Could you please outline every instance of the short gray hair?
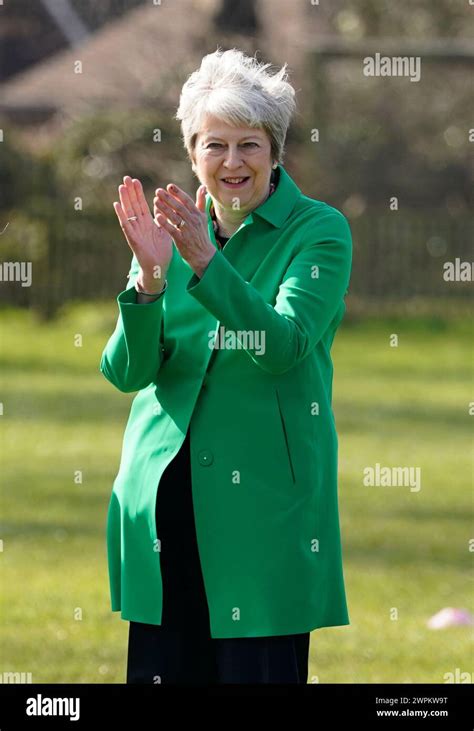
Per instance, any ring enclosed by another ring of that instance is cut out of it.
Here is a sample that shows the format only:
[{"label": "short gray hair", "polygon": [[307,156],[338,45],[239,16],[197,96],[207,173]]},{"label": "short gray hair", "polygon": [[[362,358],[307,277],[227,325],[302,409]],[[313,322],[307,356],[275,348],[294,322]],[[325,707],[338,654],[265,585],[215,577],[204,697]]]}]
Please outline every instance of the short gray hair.
[{"label": "short gray hair", "polygon": [[216,51],[203,57],[200,68],[190,74],[182,89],[178,108],[175,118],[181,121],[181,128],[184,145],[191,160],[197,137],[205,114],[211,114],[231,125],[257,127],[265,130],[270,139],[272,160],[282,163],[286,136],[291,119],[296,108],[295,90],[287,80],[287,62],[277,73],[271,74],[266,70],[273,64],[260,62],[235,48],[223,52],[219,47]]}]

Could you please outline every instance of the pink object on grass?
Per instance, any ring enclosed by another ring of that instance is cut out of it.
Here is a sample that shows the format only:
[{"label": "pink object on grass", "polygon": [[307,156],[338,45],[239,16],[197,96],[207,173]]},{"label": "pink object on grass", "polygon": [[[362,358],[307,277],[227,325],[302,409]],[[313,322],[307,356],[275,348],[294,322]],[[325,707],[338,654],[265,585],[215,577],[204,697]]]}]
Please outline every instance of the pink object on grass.
[{"label": "pink object on grass", "polygon": [[430,618],[427,623],[428,627],[431,629],[442,629],[450,626],[465,625],[470,625],[474,624],[474,617],[468,610],[449,607],[446,607],[441,610]]}]

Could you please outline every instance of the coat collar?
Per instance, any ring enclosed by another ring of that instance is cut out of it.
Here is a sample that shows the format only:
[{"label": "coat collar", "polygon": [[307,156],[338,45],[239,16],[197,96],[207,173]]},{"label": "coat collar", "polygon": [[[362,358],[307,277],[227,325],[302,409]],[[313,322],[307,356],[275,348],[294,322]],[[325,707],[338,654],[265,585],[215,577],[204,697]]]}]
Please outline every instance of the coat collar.
[{"label": "coat collar", "polygon": [[[278,164],[277,168],[279,172],[279,179],[275,192],[259,206],[252,211],[242,223],[243,226],[253,223],[256,217],[263,219],[277,228],[281,227],[289,217],[295,205],[298,198],[302,195],[301,191],[282,165]],[[212,230],[212,224],[210,213],[211,196],[207,193],[206,210],[210,227]]]},{"label": "coat collar", "polygon": [[249,214],[251,216],[257,215],[270,223],[279,229],[285,222],[291,213],[295,205],[298,198],[302,195],[301,191],[282,165],[278,164],[277,168],[279,171],[279,181],[274,193],[262,204]]}]

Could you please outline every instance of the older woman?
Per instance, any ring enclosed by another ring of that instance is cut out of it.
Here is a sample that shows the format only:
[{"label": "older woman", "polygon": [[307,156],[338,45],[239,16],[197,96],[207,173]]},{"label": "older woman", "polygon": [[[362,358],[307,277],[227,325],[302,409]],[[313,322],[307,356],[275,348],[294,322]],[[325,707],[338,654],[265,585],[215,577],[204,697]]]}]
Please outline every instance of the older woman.
[{"label": "older woman", "polygon": [[349,224],[337,209],[303,194],[282,165],[285,137],[295,107],[294,90],[286,79],[286,65],[276,73],[235,49],[223,52],[219,49],[206,57],[183,86],[177,117],[181,120],[185,147],[200,184],[195,201],[174,183],[155,191],[153,218],[138,180],[126,176],[114,207],[133,255],[128,285],[117,297],[119,318],[103,353],[99,369],[122,392],[136,392],[124,436],[123,451],[108,510],[107,539],[112,610],[129,622],[127,683],[306,683],[310,632],[316,628],[349,624],[344,585],[337,493],[337,437],[333,415],[331,344],[345,311],[344,299],[350,279],[352,246]]}]

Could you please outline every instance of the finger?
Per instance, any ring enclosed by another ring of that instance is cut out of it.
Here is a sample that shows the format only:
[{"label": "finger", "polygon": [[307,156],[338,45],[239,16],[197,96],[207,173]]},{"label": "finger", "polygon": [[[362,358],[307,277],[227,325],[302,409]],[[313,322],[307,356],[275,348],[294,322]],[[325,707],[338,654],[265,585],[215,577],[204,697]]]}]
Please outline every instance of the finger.
[{"label": "finger", "polygon": [[145,216],[149,211],[148,205],[145,197],[143,187],[139,179],[133,179],[133,184],[137,201],[142,215]]},{"label": "finger", "polygon": [[136,215],[133,210],[130,200],[127,188],[123,183],[118,189],[120,200],[123,210],[127,217]]},{"label": "finger", "polygon": [[196,206],[201,212],[205,213],[206,197],[207,190],[206,186],[202,185],[198,188],[196,195]]},{"label": "finger", "polygon": [[126,214],[123,210],[122,205],[118,202],[114,202],[113,205],[123,231],[128,241],[129,237],[133,236],[134,229],[133,228],[133,224],[137,222],[128,221]]},{"label": "finger", "polygon": [[132,215],[141,216],[141,207],[138,202],[134,184],[132,178],[129,176],[124,176],[124,182],[128,195],[131,207],[134,212]]},{"label": "finger", "polygon": [[195,208],[194,202],[190,196],[177,186],[173,184],[167,184],[167,193],[180,202],[179,203],[187,208],[189,212],[194,212]]},{"label": "finger", "polygon": [[196,209],[193,201],[191,210],[186,206],[179,199],[172,195],[167,191],[162,189],[158,189],[157,194],[161,201],[162,200],[179,215],[182,219],[188,220],[189,216],[189,213],[195,213]]},{"label": "finger", "polygon": [[179,239],[179,234],[180,234],[179,230],[174,226],[167,220],[166,216],[161,213],[158,213],[156,219],[157,223],[169,233],[174,240]]},{"label": "finger", "polygon": [[162,212],[172,223],[177,225],[183,218],[170,206],[163,200],[159,198],[154,198],[154,212]]}]

